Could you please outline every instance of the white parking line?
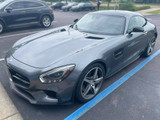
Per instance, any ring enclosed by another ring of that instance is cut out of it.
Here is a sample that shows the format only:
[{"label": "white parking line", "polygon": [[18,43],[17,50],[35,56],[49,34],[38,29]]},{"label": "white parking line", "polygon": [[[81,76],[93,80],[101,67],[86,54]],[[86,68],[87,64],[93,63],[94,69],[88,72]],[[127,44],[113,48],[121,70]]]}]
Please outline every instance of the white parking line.
[{"label": "white parking line", "polygon": [[5,58],[2,58],[1,57],[0,62],[5,60],[3,59]]},{"label": "white parking line", "polygon": [[[2,38],[6,38],[11,37],[24,35],[36,33],[44,30],[36,30],[38,31],[28,32],[22,33],[10,35],[1,36],[0,39]],[[54,21],[52,22],[56,22],[58,21]]]},{"label": "white parking line", "polygon": [[0,37],[1,40],[1,38],[5,38],[12,37],[22,35],[32,34],[33,33],[40,32],[40,29],[39,31],[29,32],[17,34],[9,35],[4,36]]}]

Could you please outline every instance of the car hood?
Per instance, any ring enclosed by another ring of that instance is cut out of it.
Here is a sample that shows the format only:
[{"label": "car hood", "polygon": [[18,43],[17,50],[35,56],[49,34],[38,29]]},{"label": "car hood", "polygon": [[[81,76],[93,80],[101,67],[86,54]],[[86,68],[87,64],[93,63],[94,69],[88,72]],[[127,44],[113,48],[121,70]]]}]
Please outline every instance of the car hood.
[{"label": "car hood", "polygon": [[94,47],[103,41],[112,37],[113,36],[105,36],[105,38],[101,35],[93,35],[84,33],[71,29],[68,33],[67,29],[62,32],[55,33],[55,32],[48,33],[41,35],[41,33],[34,35],[36,36],[35,38],[33,34],[31,38],[29,36],[27,41],[25,38],[25,42],[21,42],[20,40],[20,44],[17,45],[12,48],[12,56],[17,60],[27,65],[38,68],[43,68],[48,67],[53,64],[62,60],[67,59],[67,57],[69,57],[84,51],[87,49],[90,49]]}]

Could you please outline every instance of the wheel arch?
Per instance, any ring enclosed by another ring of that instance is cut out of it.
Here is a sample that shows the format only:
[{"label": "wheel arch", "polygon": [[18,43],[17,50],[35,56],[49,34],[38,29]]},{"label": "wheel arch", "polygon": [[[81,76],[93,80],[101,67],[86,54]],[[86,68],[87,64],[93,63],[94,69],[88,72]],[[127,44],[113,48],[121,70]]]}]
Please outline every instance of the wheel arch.
[{"label": "wheel arch", "polygon": [[79,78],[80,80],[82,73],[83,75],[83,71],[89,67],[91,65],[99,63],[100,64],[104,67],[105,71],[105,77],[107,74],[109,69],[108,69],[107,65],[104,60],[100,59],[96,59],[98,60],[95,60],[90,63],[86,66],[84,68],[82,71],[82,72],[79,77],[76,83],[75,84],[74,89],[75,89],[72,95],[72,101],[74,102],[76,98],[76,89],[78,84]]},{"label": "wheel arch", "polygon": [[105,70],[106,75],[108,71],[108,68],[105,62],[103,61],[105,60],[98,59],[93,61],[85,67],[84,70],[89,66],[97,63],[101,64],[104,68]]},{"label": "wheel arch", "polygon": [[5,22],[1,17],[0,20],[4,25],[4,29],[5,28],[7,27]]},{"label": "wheel arch", "polygon": [[158,35],[159,34],[155,33],[154,34],[157,40]]}]

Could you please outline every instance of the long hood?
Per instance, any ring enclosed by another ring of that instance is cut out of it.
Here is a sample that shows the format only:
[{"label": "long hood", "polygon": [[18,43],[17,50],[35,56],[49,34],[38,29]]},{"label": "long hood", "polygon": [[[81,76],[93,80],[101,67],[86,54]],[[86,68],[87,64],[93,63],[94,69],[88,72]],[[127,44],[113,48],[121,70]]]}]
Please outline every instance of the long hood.
[{"label": "long hood", "polygon": [[[66,31],[61,32],[57,33],[52,32],[48,34],[44,34],[43,36],[39,35],[40,37],[36,34],[37,36],[36,38],[27,40],[25,38],[25,42],[22,43],[12,48],[12,56],[17,60],[21,62],[30,66],[35,67],[42,68],[50,66],[50,65],[65,59],[70,56],[77,54],[87,49],[90,49],[94,47],[103,41],[105,41],[104,40],[103,36],[99,37],[98,36],[94,37],[90,37],[90,35],[79,32],[75,30],[70,30],[70,32]],[[108,36],[107,39],[111,37],[112,36]]]}]

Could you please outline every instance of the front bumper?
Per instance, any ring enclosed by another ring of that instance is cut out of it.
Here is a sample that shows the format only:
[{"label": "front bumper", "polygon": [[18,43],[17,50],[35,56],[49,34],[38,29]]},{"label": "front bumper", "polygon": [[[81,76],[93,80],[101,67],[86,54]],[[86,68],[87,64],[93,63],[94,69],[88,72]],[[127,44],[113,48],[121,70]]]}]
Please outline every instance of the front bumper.
[{"label": "front bumper", "polygon": [[31,67],[20,62],[16,60],[11,56],[7,58],[6,57],[7,70],[9,75],[10,81],[10,85],[12,90],[20,96],[27,100],[28,101],[32,104],[41,104],[48,105],[53,104],[51,105],[62,104],[71,104],[74,100],[75,78],[75,76],[70,76],[61,82],[59,83],[46,84],[42,84],[39,79],[40,71],[42,70],[35,68]]},{"label": "front bumper", "polygon": [[28,101],[32,104],[42,104],[46,105],[44,104],[50,105],[48,104],[54,105],[58,104],[58,99],[54,98],[51,98],[46,95],[43,91],[30,92],[20,88],[16,87],[14,83],[12,82],[14,81],[10,81],[10,84],[11,88],[14,92]]}]

